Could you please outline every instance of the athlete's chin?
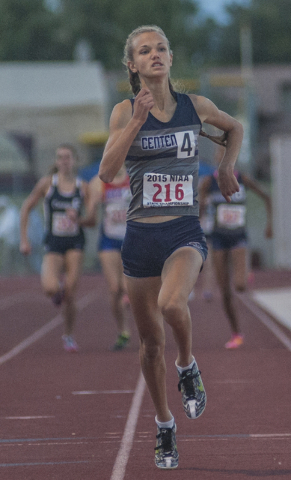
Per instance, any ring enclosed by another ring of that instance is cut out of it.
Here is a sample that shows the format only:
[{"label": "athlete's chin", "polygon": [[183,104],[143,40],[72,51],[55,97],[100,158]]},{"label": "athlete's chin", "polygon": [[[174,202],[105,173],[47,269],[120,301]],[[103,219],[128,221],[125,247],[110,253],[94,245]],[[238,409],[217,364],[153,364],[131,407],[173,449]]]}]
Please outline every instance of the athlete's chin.
[{"label": "athlete's chin", "polygon": [[157,69],[154,69],[145,76],[150,79],[164,78],[166,74],[167,75],[168,75],[168,71],[164,70],[166,69],[159,68],[160,69],[156,68]]}]

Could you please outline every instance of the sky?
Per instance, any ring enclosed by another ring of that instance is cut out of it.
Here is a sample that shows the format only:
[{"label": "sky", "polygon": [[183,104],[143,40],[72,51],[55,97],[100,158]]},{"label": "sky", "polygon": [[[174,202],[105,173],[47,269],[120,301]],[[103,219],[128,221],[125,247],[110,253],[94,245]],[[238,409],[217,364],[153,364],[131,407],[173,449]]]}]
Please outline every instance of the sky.
[{"label": "sky", "polygon": [[244,5],[249,5],[250,1],[251,0],[198,0],[201,7],[206,15],[215,17],[216,20],[221,23],[227,23],[227,15],[224,11],[224,6],[225,6],[232,3],[236,3]]}]

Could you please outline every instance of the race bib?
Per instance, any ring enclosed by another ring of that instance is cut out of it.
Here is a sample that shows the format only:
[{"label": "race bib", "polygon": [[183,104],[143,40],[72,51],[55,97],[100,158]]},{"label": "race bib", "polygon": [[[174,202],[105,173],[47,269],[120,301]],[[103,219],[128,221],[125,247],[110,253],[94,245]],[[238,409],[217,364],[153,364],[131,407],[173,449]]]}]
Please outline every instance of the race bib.
[{"label": "race bib", "polygon": [[78,234],[79,232],[79,225],[71,220],[65,213],[61,212],[55,212],[53,213],[52,222],[52,234],[56,236],[74,236]]},{"label": "race bib", "polygon": [[193,205],[193,175],[172,175],[149,173],[145,173],[143,179],[143,207],[184,206]]},{"label": "race bib", "polygon": [[126,229],[126,219],[127,209],[124,205],[110,204],[106,206],[104,222],[104,232],[107,237],[121,240],[124,238]]},{"label": "race bib", "polygon": [[230,229],[235,229],[239,227],[244,227],[246,223],[246,207],[243,205],[230,205],[220,204],[217,209],[217,222],[218,226]]}]

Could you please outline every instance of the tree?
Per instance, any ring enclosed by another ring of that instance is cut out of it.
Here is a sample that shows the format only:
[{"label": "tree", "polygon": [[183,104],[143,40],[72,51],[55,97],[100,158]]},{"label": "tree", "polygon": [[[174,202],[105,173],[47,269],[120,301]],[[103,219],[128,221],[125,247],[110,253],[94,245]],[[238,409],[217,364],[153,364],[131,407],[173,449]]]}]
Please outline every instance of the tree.
[{"label": "tree", "polygon": [[73,60],[76,46],[82,40],[88,42],[93,50],[94,58],[101,61],[108,70],[120,70],[124,43],[129,33],[139,25],[150,24],[157,24],[164,30],[171,43],[174,53],[173,76],[178,77],[192,75],[197,69],[212,65],[240,64],[240,29],[243,24],[251,25],[253,40],[253,53],[254,63],[279,63],[290,62],[291,41],[291,0],[253,0],[246,6],[234,2],[226,7],[229,14],[229,24],[221,25],[209,18],[203,23],[196,21],[198,12],[198,0],[55,0],[56,8],[49,8],[53,0],[0,0],[0,61],[22,60],[31,61],[60,60]]},{"label": "tree", "polygon": [[138,0],[122,0],[73,0],[61,0],[61,9],[62,23],[73,43],[76,44],[78,40],[85,38],[91,45],[94,51],[96,59],[101,60],[106,67],[110,69],[120,68],[123,54],[123,47],[128,34],[139,25],[152,24],[157,24],[163,29],[170,40],[174,50],[177,48],[181,57],[190,59],[193,47],[193,35],[192,22],[197,12],[197,4],[195,0]]},{"label": "tree", "polygon": [[45,60],[56,60],[65,59],[69,54],[68,47],[61,37],[61,30],[56,15],[47,8],[44,0],[0,0],[0,61],[20,60],[24,61]]},{"label": "tree", "polygon": [[253,34],[254,63],[290,63],[291,39],[291,4],[290,0],[253,0],[251,23]]},{"label": "tree", "polygon": [[[230,20],[228,24],[224,26],[217,26],[215,27],[217,41],[214,46],[208,45],[208,49],[204,50],[204,58],[211,59],[213,63],[220,65],[240,64],[240,30],[242,26],[246,25],[250,27],[252,32],[253,60],[255,64],[264,63],[290,63],[291,39],[291,4],[290,0],[253,0],[247,8],[234,3],[226,7],[229,14]],[[211,30],[206,37],[211,38]]]}]

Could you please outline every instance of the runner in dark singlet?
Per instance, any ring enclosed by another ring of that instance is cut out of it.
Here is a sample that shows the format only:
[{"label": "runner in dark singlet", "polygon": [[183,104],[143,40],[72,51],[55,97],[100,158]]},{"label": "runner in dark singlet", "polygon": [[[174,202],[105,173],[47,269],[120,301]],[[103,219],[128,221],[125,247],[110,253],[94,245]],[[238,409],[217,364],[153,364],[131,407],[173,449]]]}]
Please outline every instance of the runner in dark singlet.
[{"label": "runner in dark singlet", "polygon": [[[224,308],[230,324],[231,330],[231,339],[225,344],[225,348],[232,349],[240,347],[244,342],[244,338],[239,325],[238,316],[235,307],[232,291],[232,284],[237,292],[241,292],[246,289],[248,268],[248,260],[246,218],[246,188],[250,189],[264,200],[267,216],[267,223],[265,231],[265,236],[269,239],[272,235],[272,228],[271,201],[269,195],[262,190],[259,184],[251,179],[246,175],[237,171],[234,172],[240,188],[231,198],[231,203],[227,203],[221,193],[217,183],[218,170],[216,170],[212,175],[205,177],[200,187],[201,214],[204,210],[204,206],[206,201],[210,203],[213,217],[212,227],[212,231],[209,236],[212,247],[212,259],[217,281],[221,292]],[[223,157],[224,152],[221,146],[221,153],[220,158]]]},{"label": "runner in dark singlet", "polygon": [[227,201],[239,188],[232,171],[240,149],[243,133],[241,124],[225,113],[220,111],[210,100],[200,96],[180,94],[174,91],[169,78],[173,57],[168,40],[162,30],[155,26],[143,26],[130,33],[125,46],[124,62],[128,68],[129,78],[135,98],[115,105],[110,120],[110,134],[100,166],[99,175],[104,182],[111,182],[125,161],[130,178],[132,197],[127,216],[127,228],[122,251],[122,256],[128,294],[140,337],[140,358],[143,373],[156,410],[156,421],[158,429],[155,459],[156,467],[168,469],[176,468],[178,464],[178,454],[175,435],[176,425],[168,404],[166,388],[165,341],[164,320],[171,326],[178,350],[176,364],[184,411],[189,418],[198,418],[205,409],[206,396],[198,367],[192,352],[192,326],[187,302],[207,254],[207,248],[204,235],[200,226],[197,196],[198,172],[198,138],[203,122],[209,123],[227,133],[226,154],[219,168],[219,185]]},{"label": "runner in dark singlet", "polygon": [[26,255],[32,251],[27,235],[29,213],[43,197],[44,203],[45,225],[46,229],[44,241],[44,254],[41,275],[41,281],[44,292],[52,298],[53,302],[57,305],[63,304],[64,326],[63,345],[65,350],[69,352],[78,352],[78,346],[73,336],[76,314],[75,295],[82,268],[85,239],[82,227],[81,209],[88,200],[88,184],[76,176],[77,153],[74,147],[69,144],[62,144],[57,148],[56,153],[55,167],[53,169],[55,173],[41,178],[23,204],[21,211],[21,232],[20,251]]}]

